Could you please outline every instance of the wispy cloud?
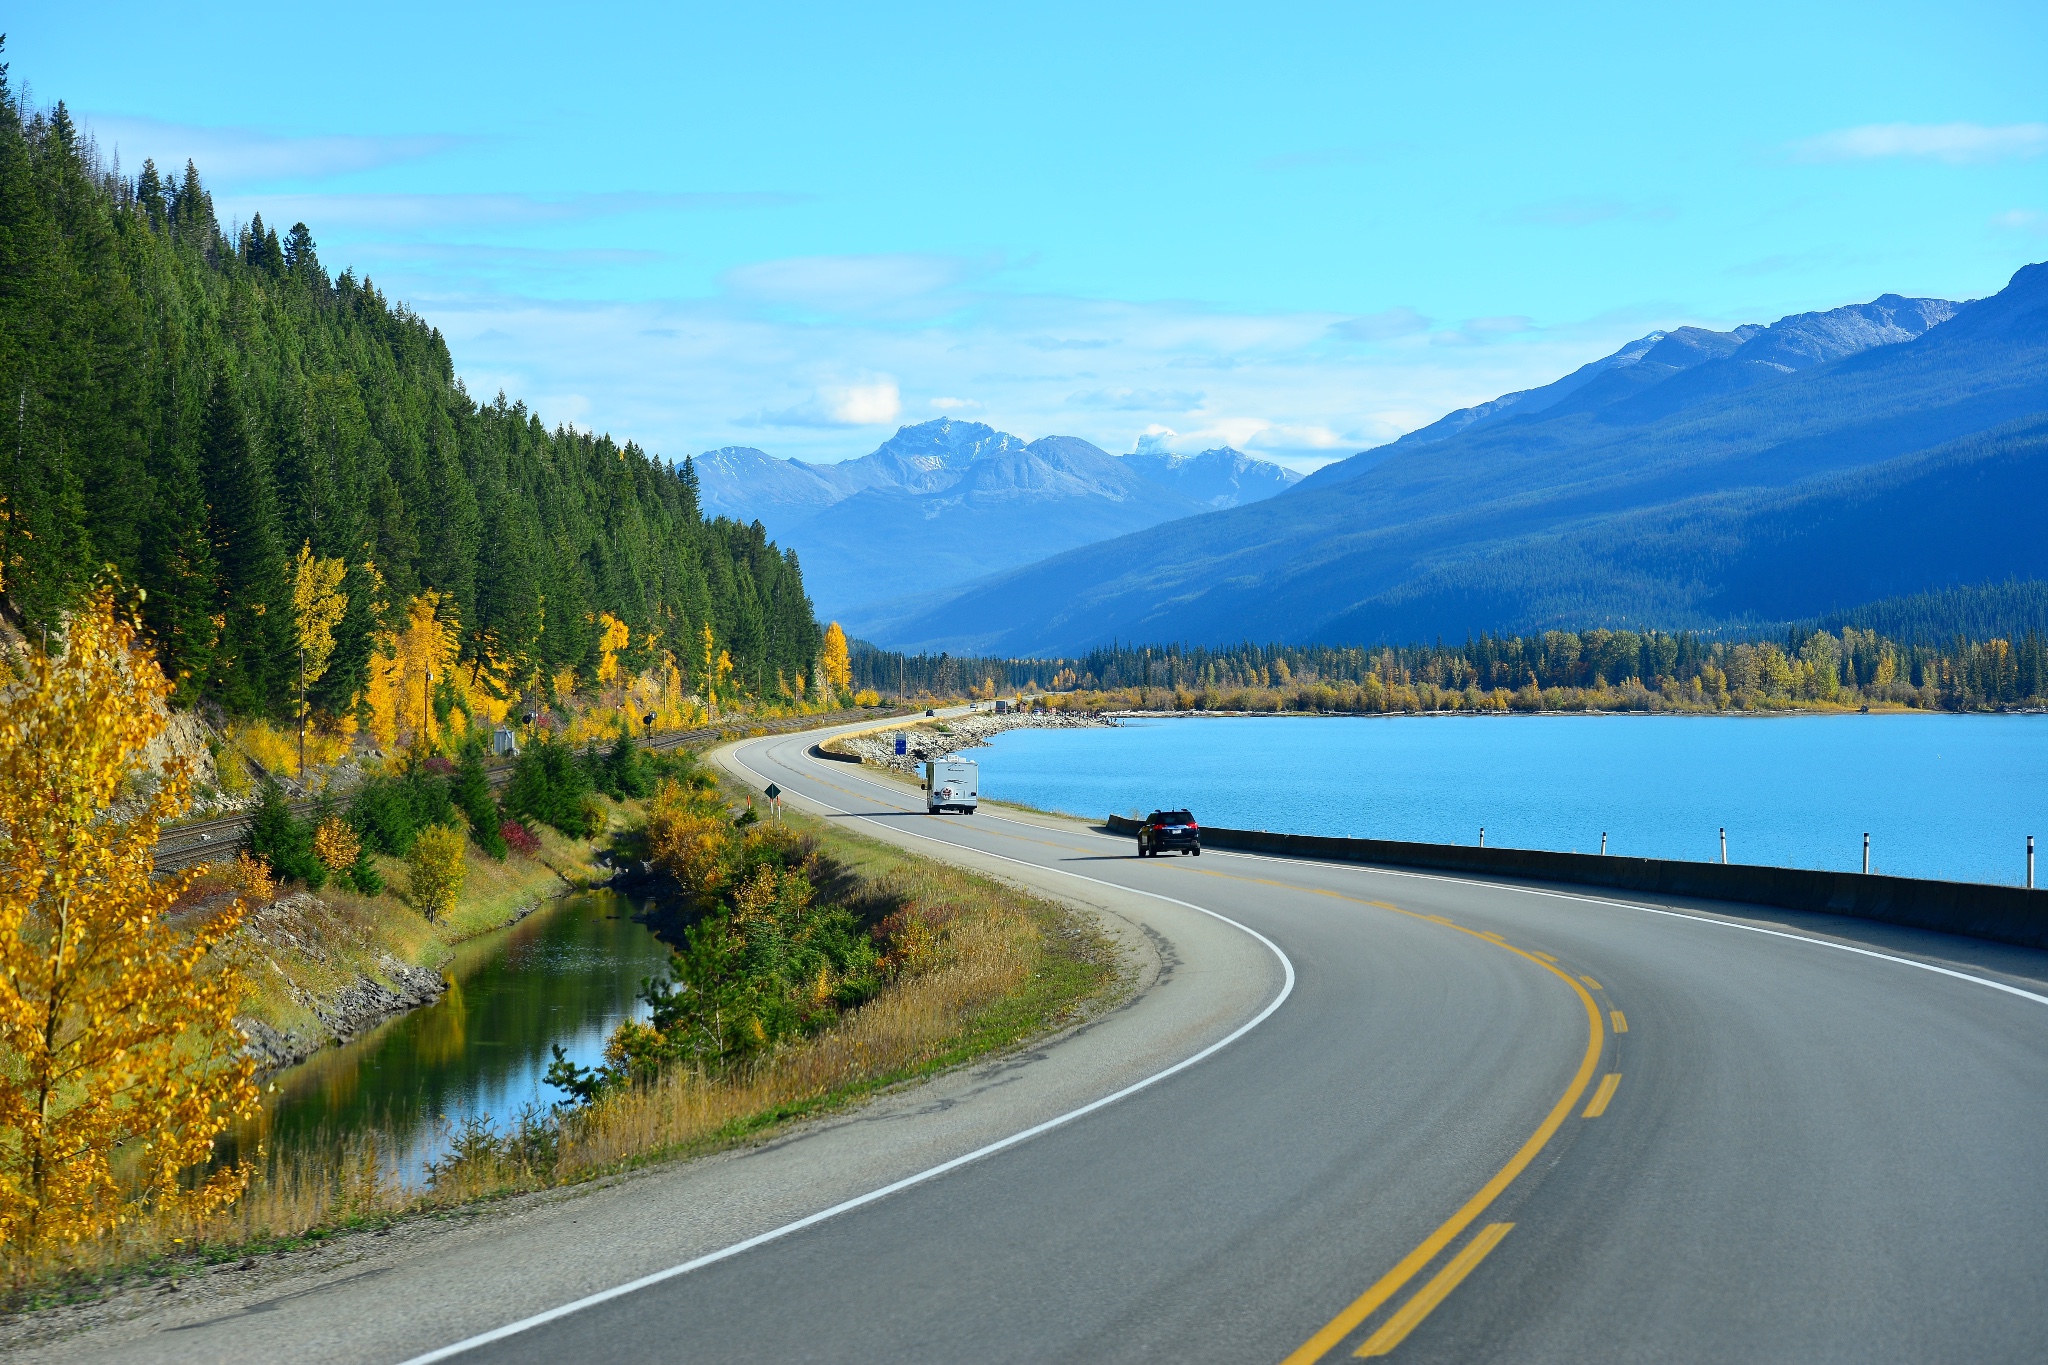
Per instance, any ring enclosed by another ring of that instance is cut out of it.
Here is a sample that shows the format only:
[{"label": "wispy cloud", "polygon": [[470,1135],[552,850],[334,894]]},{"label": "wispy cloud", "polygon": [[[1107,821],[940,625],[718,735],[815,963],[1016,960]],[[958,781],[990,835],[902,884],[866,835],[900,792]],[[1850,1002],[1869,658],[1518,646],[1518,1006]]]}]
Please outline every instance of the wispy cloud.
[{"label": "wispy cloud", "polygon": [[1377,342],[1424,332],[1432,325],[1430,320],[1412,307],[1400,306],[1378,313],[1346,318],[1331,325],[1330,334],[1346,340],[1366,342]]},{"label": "wispy cloud", "polygon": [[106,151],[119,150],[125,168],[138,170],[144,158],[154,158],[161,168],[181,168],[189,158],[209,181],[231,186],[321,178],[382,167],[439,153],[471,140],[453,135],[384,136],[340,134],[293,134],[249,127],[212,127],[172,123],[144,117],[100,113],[85,115],[82,122]]},{"label": "wispy cloud", "polygon": [[[629,302],[448,291],[444,272],[391,263],[378,279],[443,329],[471,393],[527,396],[549,422],[568,416],[671,457],[728,444],[753,444],[775,454],[822,462],[866,454],[898,422],[964,412],[1028,439],[1051,434],[1078,435],[1108,450],[1129,450],[1148,428],[1187,453],[1226,444],[1303,469],[1391,439],[1452,409],[1555,378],[1655,326],[1703,320],[1662,312],[1549,327],[1501,317],[1432,324],[1414,310],[1389,309],[1374,322],[1328,312],[1232,309],[1190,301],[1139,302],[1024,292],[981,276],[977,263],[899,257],[885,270],[870,259],[859,269],[820,269],[815,261],[764,262],[706,296]],[[927,319],[901,312],[903,297],[944,301],[944,316]],[[1332,345],[1344,325],[1389,339],[1376,345]]]},{"label": "wispy cloud", "polygon": [[830,314],[899,316],[953,306],[958,300],[944,297],[961,286],[988,277],[1004,264],[1000,257],[971,258],[929,253],[884,254],[787,258],[738,266],[723,273],[720,282],[727,294],[741,301]]},{"label": "wispy cloud", "polygon": [[628,191],[547,196],[509,193],[315,193],[283,194],[241,193],[222,198],[223,210],[260,212],[277,221],[303,220],[325,228],[367,229],[378,236],[539,226],[639,214],[773,208],[804,201],[806,196],[766,191],[669,193]]},{"label": "wispy cloud", "polygon": [[2001,125],[1956,122],[1940,124],[1872,124],[1829,132],[1792,142],[1789,147],[1795,158],[1807,162],[1836,162],[1894,158],[1934,160],[1950,164],[1979,164],[2002,160],[2032,158],[2048,150],[2048,123],[2035,122]]},{"label": "wispy cloud", "polygon": [[1108,388],[1068,393],[1065,402],[1071,407],[1102,411],[1147,412],[1153,413],[1191,410],[1203,402],[1205,395],[1199,392],[1179,390],[1120,388]]},{"label": "wispy cloud", "polygon": [[2048,235],[2048,212],[2026,209],[2014,209],[1997,214],[1991,219],[1993,226],[2005,230],[2036,236]]}]

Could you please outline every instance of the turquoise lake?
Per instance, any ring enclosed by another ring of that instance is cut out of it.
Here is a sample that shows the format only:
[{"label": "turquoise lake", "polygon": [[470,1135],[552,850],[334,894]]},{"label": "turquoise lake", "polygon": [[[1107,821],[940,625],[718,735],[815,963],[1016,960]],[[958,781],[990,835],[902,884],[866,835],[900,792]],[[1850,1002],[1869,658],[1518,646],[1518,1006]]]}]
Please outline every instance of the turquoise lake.
[{"label": "turquoise lake", "polygon": [[1726,826],[1730,861],[1851,871],[1860,867],[1863,833],[1871,833],[1874,872],[1978,882],[2023,883],[2027,835],[2048,833],[2048,716],[1846,715],[1769,717],[1567,716],[1457,717],[1204,717],[1129,720],[1112,729],[1016,730],[968,753],[982,765],[982,795],[1092,817],[1186,806],[1205,824],[1292,832],[1457,843],[1476,843],[1483,825],[1489,845],[1597,853],[1604,830],[1612,854],[1702,860],[1719,858],[1718,831]]}]

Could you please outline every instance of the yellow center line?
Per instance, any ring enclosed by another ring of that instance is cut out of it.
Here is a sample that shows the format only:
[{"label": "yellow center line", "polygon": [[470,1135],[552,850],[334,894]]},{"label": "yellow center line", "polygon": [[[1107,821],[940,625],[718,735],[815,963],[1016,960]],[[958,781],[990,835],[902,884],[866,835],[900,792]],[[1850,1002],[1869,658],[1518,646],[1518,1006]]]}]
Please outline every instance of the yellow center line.
[{"label": "yellow center line", "polygon": [[1618,1034],[1629,1032],[1628,1022],[1624,1013],[1618,1009],[1610,1010],[1613,1033]]},{"label": "yellow center line", "polygon": [[1599,983],[1589,976],[1584,976],[1580,978],[1588,986],[1595,990],[1600,990],[1604,988]]},{"label": "yellow center line", "polygon": [[1600,1117],[1606,1110],[1621,1080],[1621,1074],[1617,1072],[1608,1074],[1604,1077],[1582,1116],[1588,1119]]},{"label": "yellow center line", "polygon": [[1419,1291],[1383,1323],[1354,1354],[1359,1358],[1379,1357],[1391,1353],[1471,1272],[1513,1227],[1512,1223],[1498,1222],[1489,1225],[1477,1235]]},{"label": "yellow center line", "polygon": [[[1286,1358],[1282,1365],[1310,1365],[1324,1356],[1372,1314],[1390,1300],[1489,1207],[1534,1160],[1560,1128],[1589,1086],[1604,1046],[1605,1032],[1599,1006],[1583,985],[1563,969],[1494,936],[1452,924],[1448,926],[1520,956],[1564,981],[1579,997],[1588,1021],[1588,1042],[1580,1064],[1566,1090],[1522,1147],[1472,1198],[1371,1287]],[[1439,918],[1396,909],[1394,913],[1441,922]],[[1334,892],[1322,892],[1340,899],[1357,900]],[[1455,1287],[1455,1279],[1443,1288],[1446,1295]]]}]

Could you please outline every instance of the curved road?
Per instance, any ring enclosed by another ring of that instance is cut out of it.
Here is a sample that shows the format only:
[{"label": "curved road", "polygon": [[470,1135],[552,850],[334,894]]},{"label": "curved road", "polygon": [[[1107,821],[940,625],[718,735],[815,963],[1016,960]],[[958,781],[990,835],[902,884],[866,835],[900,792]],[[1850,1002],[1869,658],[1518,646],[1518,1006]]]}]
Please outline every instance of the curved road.
[{"label": "curved road", "polygon": [[1117,885],[1218,914],[1269,943],[1261,1017],[1199,1062],[1037,1136],[735,1254],[457,1352],[462,1360],[1304,1361],[1393,1354],[1403,1361],[2034,1361],[2048,1354],[2048,955],[1817,919],[1798,926],[1748,908],[1650,906],[1604,895],[1224,853],[1150,860],[1074,821],[987,809],[973,817],[926,817],[912,788],[867,770],[809,759],[810,736],[741,743],[727,761],[819,813],[1047,886]]}]

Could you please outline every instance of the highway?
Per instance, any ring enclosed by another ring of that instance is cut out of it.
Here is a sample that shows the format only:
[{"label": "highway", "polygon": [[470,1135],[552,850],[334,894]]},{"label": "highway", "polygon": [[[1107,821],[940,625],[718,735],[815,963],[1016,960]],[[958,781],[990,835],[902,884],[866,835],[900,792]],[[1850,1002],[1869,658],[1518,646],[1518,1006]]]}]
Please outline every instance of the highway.
[{"label": "highway", "polygon": [[1227,853],[1148,859],[1080,821],[986,806],[975,816],[926,816],[912,787],[873,770],[809,757],[809,734],[743,740],[714,755],[738,775],[830,820],[1090,906],[1143,968],[1128,1002],[1053,1044],[937,1079],[755,1148],[644,1172],[605,1188],[481,1209],[447,1225],[360,1236],[131,1307],[28,1358],[109,1361],[928,1361],[1445,1361],[2041,1361],[2048,1349],[2048,954],[1853,921]]},{"label": "highway", "polygon": [[1069,873],[1213,911],[1270,942],[1281,1005],[1197,1064],[1022,1142],[757,1246],[459,1352],[476,1360],[1290,1361],[1393,1355],[1404,1361],[2037,1361],[2048,1353],[2048,1028],[2047,955],[1909,933],[1820,921],[1814,933],[1735,908],[1649,908],[1612,897],[1222,853],[1144,861],[1078,823],[1007,813],[927,817],[904,783],[806,755],[809,737],[756,739],[732,750],[735,767],[824,815],[936,850],[1008,859],[1043,887]]}]

